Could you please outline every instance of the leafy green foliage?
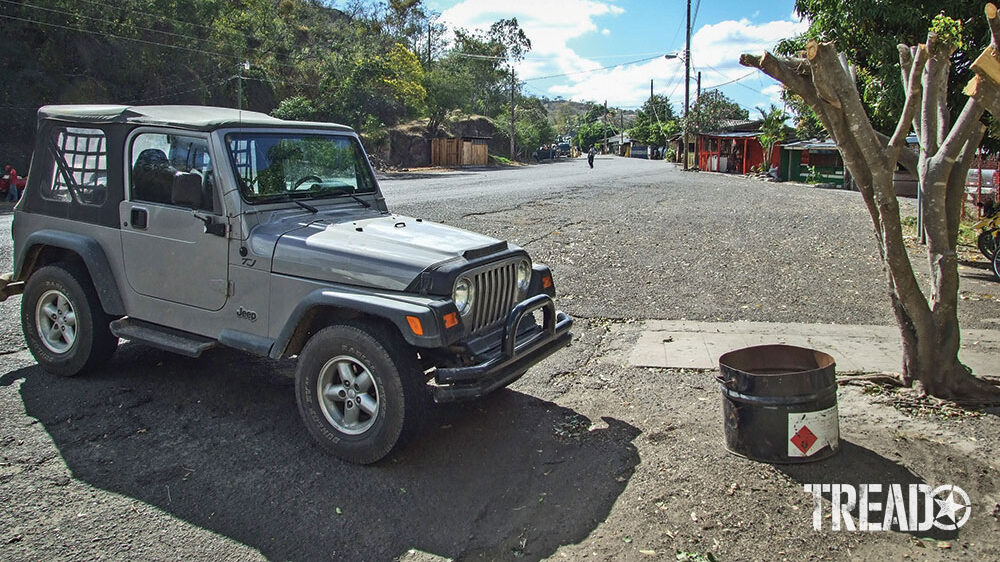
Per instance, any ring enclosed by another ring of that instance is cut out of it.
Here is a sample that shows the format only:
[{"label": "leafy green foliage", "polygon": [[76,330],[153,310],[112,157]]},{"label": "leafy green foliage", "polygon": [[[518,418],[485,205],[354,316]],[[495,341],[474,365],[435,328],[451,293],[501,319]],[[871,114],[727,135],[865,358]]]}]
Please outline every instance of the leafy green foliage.
[{"label": "leafy green foliage", "polygon": [[[961,91],[971,77],[971,63],[990,42],[989,26],[982,14],[984,2],[937,0],[916,3],[903,0],[795,0],[795,10],[810,21],[809,31],[799,40],[802,45],[806,39],[834,41],[836,45],[858,69],[859,89],[875,128],[889,135],[895,128],[904,100],[898,64],[897,44],[915,45],[926,42],[928,30],[933,29],[943,41],[960,41],[960,46],[951,58],[953,64],[949,79],[949,106],[955,113],[965,104]],[[784,43],[776,51],[786,54],[793,53]]]},{"label": "leafy green foliage", "polygon": [[316,114],[316,110],[311,100],[303,96],[292,96],[281,101],[278,106],[271,114],[277,118],[289,120],[306,121],[314,119]]},{"label": "leafy green foliage", "polygon": [[759,140],[763,148],[765,158],[765,162],[770,162],[774,145],[784,140],[786,135],[786,128],[784,123],[787,117],[783,110],[772,104],[769,110],[758,108],[763,122],[760,128],[761,133]]},{"label": "leafy green foliage", "polygon": [[937,39],[942,43],[952,48],[958,49],[962,47],[962,22],[948,17],[943,12],[934,17],[929,30],[937,35]]},{"label": "leafy green foliage", "polygon": [[[390,0],[348,3],[340,10],[327,0],[122,0],[104,4],[90,0],[35,0],[29,3],[0,2],[5,41],[0,42],[0,68],[9,87],[0,89],[0,114],[4,118],[5,134],[0,140],[0,152],[26,169],[37,107],[46,103],[201,104],[248,108],[285,118],[342,122],[360,129],[370,143],[385,135],[384,128],[418,117],[429,117],[432,125],[439,124],[452,109],[495,116],[510,99],[510,63],[522,58],[532,45],[515,19],[501,20],[481,34],[457,30],[454,48],[444,49],[445,28],[421,0]],[[467,58],[459,53],[484,54],[488,59]]]},{"label": "leafy green foliage", "polygon": [[[515,143],[527,155],[540,146],[552,144],[555,140],[556,135],[555,130],[548,118],[548,113],[538,98],[521,98],[517,101],[515,113]],[[510,121],[509,104],[497,118],[498,122],[506,124]],[[508,127],[500,127],[501,131],[506,131]]]},{"label": "leafy green foliage", "polygon": [[693,107],[686,118],[689,133],[717,131],[722,128],[726,121],[735,120],[747,120],[749,116],[749,111],[743,108],[718,90],[710,90],[703,93]]},{"label": "leafy green foliage", "polygon": [[677,118],[668,99],[661,95],[654,95],[652,99],[647,100],[637,112],[633,125],[628,131],[629,137],[641,143],[657,146],[663,146],[667,144],[667,139],[678,132],[680,128],[677,122]]}]

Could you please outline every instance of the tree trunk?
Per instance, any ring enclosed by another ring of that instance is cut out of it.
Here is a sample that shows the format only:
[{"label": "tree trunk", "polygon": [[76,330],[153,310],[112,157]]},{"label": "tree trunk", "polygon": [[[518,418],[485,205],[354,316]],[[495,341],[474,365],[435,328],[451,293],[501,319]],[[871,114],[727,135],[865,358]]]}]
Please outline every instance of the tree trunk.
[{"label": "tree trunk", "polygon": [[[979,122],[987,106],[1000,116],[1000,85],[980,76],[975,90],[953,127],[949,122],[945,96],[953,46],[942,44],[932,32],[926,44],[911,48],[900,44],[900,64],[906,100],[898,127],[890,139],[874,131],[860,99],[852,73],[830,43],[809,42],[805,59],[776,57],[768,52],[762,56],[742,55],[740,64],[759,68],[802,97],[812,107],[837,144],[847,168],[854,179],[872,219],[879,251],[886,271],[892,309],[901,331],[903,357],[901,379],[905,386],[917,382],[925,393],[965,403],[1000,402],[1000,389],[978,379],[957,359],[961,340],[957,312],[959,280],[956,248],[966,173],[986,128]],[[892,176],[898,161],[916,169],[922,200],[931,283],[926,296],[917,281],[905,245]],[[904,145],[911,127],[916,132],[920,146],[919,155]],[[992,28],[996,28],[997,12],[990,4],[986,12]]]}]

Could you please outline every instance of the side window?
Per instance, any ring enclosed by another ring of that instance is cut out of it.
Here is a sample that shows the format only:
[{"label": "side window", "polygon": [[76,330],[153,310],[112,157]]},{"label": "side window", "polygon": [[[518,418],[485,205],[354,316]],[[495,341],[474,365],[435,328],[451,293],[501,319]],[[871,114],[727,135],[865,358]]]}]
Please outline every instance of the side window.
[{"label": "side window", "polygon": [[220,210],[214,187],[213,167],[206,140],[202,138],[160,133],[141,133],[133,139],[130,157],[130,198],[134,201],[163,204],[215,212]]},{"label": "side window", "polygon": [[41,196],[46,199],[92,206],[101,206],[107,197],[108,170],[107,161],[107,141],[103,130],[96,129],[67,127],[54,129],[52,138],[53,166],[52,181],[41,188]]}]

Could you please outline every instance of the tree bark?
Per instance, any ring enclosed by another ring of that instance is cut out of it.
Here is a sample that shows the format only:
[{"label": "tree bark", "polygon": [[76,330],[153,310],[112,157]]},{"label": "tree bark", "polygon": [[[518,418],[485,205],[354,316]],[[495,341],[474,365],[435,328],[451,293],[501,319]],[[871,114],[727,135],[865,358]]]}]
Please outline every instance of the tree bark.
[{"label": "tree bark", "polygon": [[[912,47],[899,45],[901,76],[906,95],[901,118],[891,138],[875,132],[858,94],[853,75],[831,43],[809,42],[805,59],[776,57],[768,52],[761,56],[741,55],[742,65],[759,68],[802,97],[815,111],[840,150],[846,166],[855,179],[871,217],[889,285],[891,306],[902,336],[902,382],[908,386],[916,381],[925,393],[961,402],[992,403],[1000,402],[1000,389],[976,378],[957,358],[961,340],[957,311],[959,280],[956,248],[966,173],[986,128],[979,121],[987,107],[1000,116],[1000,85],[980,76],[973,93],[955,124],[951,126],[946,100],[947,83],[953,46],[943,44],[930,32],[927,43]],[[926,296],[916,279],[904,241],[898,205],[891,178],[898,162],[917,173],[927,237],[927,256],[931,282]],[[911,128],[917,133],[920,149],[918,154],[904,144]],[[1000,29],[996,9],[989,4],[986,13],[992,29]]]}]

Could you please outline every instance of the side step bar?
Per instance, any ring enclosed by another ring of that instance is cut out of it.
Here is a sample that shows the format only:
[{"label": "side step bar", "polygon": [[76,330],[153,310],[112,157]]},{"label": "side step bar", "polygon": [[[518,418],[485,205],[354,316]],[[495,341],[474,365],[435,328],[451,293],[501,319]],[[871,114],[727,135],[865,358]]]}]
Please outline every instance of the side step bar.
[{"label": "side step bar", "polygon": [[126,317],[121,319],[113,321],[110,326],[112,332],[118,337],[149,345],[158,348],[194,358],[200,357],[203,352],[218,346],[218,341],[206,337]]},{"label": "side step bar", "polygon": [[6,274],[0,275],[0,302],[4,301],[8,298],[22,293],[24,288],[24,282],[13,281],[13,273],[8,273]]}]

